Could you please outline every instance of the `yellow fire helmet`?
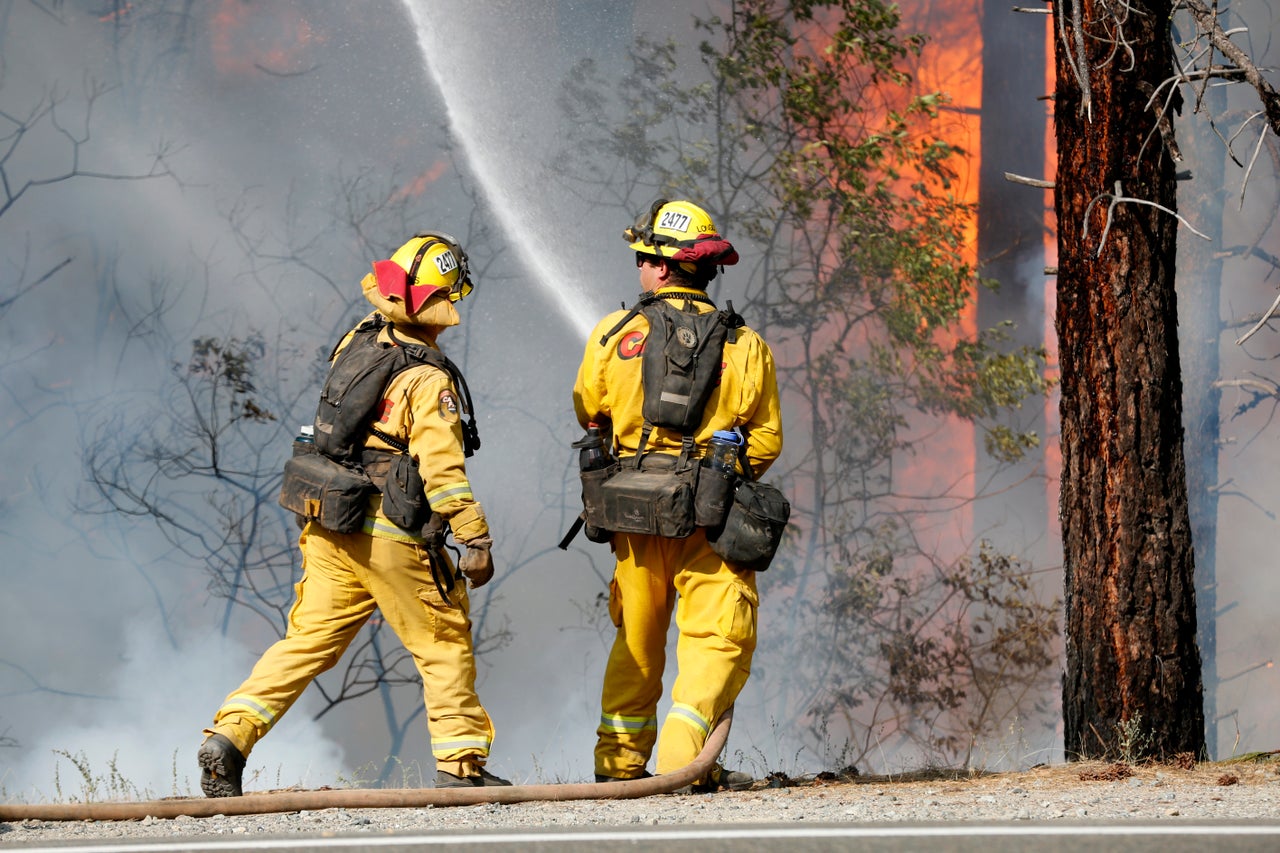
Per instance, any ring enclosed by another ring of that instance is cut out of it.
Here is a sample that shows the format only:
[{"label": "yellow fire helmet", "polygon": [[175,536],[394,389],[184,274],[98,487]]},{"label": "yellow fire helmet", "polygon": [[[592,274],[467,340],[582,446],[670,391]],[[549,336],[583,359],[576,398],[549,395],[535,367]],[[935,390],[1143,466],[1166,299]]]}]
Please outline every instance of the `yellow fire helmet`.
[{"label": "yellow fire helmet", "polygon": [[701,207],[686,200],[657,199],[636,221],[634,225],[624,230],[623,237],[634,251],[670,258],[675,261],[696,264],[732,265],[738,263],[739,257],[732,244],[720,235],[710,217]]},{"label": "yellow fire helmet", "polygon": [[427,300],[444,291],[451,302],[457,302],[473,290],[467,256],[456,239],[442,232],[423,232],[416,235],[397,250],[389,260],[374,262],[373,267],[379,291],[384,297],[401,301],[410,315],[416,313]]}]

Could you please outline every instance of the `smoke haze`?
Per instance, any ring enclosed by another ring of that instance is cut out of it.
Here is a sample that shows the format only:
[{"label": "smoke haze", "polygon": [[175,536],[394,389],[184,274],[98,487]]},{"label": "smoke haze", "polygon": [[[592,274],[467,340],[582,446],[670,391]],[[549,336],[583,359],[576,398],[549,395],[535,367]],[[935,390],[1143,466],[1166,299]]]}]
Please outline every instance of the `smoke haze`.
[{"label": "smoke haze", "polygon": [[[638,290],[620,232],[631,220],[558,186],[542,166],[562,135],[555,102],[562,77],[578,58],[618,58],[637,34],[691,38],[688,4],[555,0],[466,3],[459,0],[368,0],[354,14],[349,3],[217,0],[177,16],[162,13],[192,4],[5,4],[0,10],[0,112],[25,117],[50,97],[58,98],[57,125],[43,119],[4,167],[8,175],[41,180],[64,173],[76,152],[80,170],[130,179],[81,176],[32,188],[0,217],[0,578],[0,797],[41,799],[80,793],[79,760],[99,779],[115,768],[134,792],[163,796],[196,792],[194,752],[215,710],[273,638],[268,619],[237,611],[223,632],[224,607],[199,560],[144,517],[94,516],[82,456],[104,438],[141,441],[177,399],[158,398],[201,335],[262,336],[300,348],[265,359],[286,392],[272,449],[283,463],[296,424],[311,417],[318,361],[364,306],[356,282],[413,231],[433,227],[458,235],[480,268],[478,288],[440,344],[463,368],[477,400],[483,447],[468,470],[493,527],[499,578],[474,602],[478,637],[510,631],[512,644],[482,656],[480,695],[498,727],[492,769],[516,782],[589,779],[603,665],[612,634],[599,606],[611,567],[606,548],[578,543],[566,553],[554,547],[578,510],[570,443],[578,436],[569,393],[589,325]],[[1272,611],[1280,583],[1270,569],[1277,511],[1269,406],[1247,406],[1222,454],[1219,577],[1220,731],[1236,752],[1276,746],[1275,670],[1264,667],[1280,641]],[[387,754],[386,722],[371,702],[346,702],[315,721],[320,706],[311,690],[252,754],[253,789],[367,778]],[[780,770],[817,772],[822,757],[801,752],[799,725],[763,712],[770,678],[788,664],[763,658],[739,703],[730,746]],[[1276,274],[1255,260],[1229,269],[1223,296],[1225,321],[1266,308]],[[1274,338],[1265,332],[1242,351],[1223,340],[1224,376],[1252,374],[1274,355]],[[433,769],[422,716],[410,721],[401,761],[406,782]],[[1256,173],[1248,202],[1223,227],[1246,230],[1274,200],[1271,180]],[[345,226],[362,201],[386,196],[390,212],[363,231]],[[1036,761],[1060,758],[1053,730],[1025,734]],[[772,630],[768,576],[761,576],[761,636]],[[401,717],[412,715],[421,695],[403,689],[395,702]],[[89,114],[84,85],[110,83]],[[133,180],[152,171],[158,149],[172,175]],[[1239,389],[1225,394],[1222,411],[1250,402]],[[1043,276],[1025,272],[1039,305]],[[476,198],[493,208],[492,218],[477,214]],[[1278,252],[1273,229],[1258,240]],[[298,246],[315,268],[299,269]]]}]

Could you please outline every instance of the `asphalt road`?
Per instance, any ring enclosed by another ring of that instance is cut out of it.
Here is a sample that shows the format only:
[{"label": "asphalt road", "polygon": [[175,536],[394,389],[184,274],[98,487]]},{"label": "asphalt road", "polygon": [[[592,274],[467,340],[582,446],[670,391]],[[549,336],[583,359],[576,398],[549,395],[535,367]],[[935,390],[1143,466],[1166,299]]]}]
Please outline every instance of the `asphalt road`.
[{"label": "asphalt road", "polygon": [[701,853],[755,853],[760,850],[799,853],[855,849],[863,853],[904,853],[921,850],[930,853],[1058,853],[1062,851],[1105,851],[1109,853],[1277,853],[1280,849],[1280,821],[1221,822],[1203,821],[1183,823],[1167,820],[1156,823],[1119,822],[1113,823],[993,823],[817,825],[757,825],[621,828],[548,829],[388,834],[375,836],[367,834],[207,839],[101,841],[88,844],[25,845],[24,850],[54,850],[64,853],[223,853],[239,851],[350,851],[354,853],[403,853],[444,847],[502,851],[591,851],[625,849],[639,853],[694,851]]}]

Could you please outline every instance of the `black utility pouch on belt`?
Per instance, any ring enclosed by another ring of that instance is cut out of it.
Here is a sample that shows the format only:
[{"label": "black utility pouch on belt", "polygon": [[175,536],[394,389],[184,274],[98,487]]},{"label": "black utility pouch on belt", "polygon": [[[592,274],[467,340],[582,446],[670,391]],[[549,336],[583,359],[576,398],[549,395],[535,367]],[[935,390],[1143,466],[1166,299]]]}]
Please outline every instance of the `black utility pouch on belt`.
[{"label": "black utility pouch on belt", "polygon": [[427,520],[431,512],[425,496],[424,484],[417,464],[408,453],[399,453],[391,457],[383,490],[382,510],[384,515],[395,524],[405,530],[417,532]]},{"label": "black utility pouch on belt", "polygon": [[706,464],[704,460],[699,473],[694,502],[696,526],[710,528],[717,528],[725,521],[732,499],[734,488],[740,477],[735,471],[720,471]]},{"label": "black utility pouch on belt", "polygon": [[584,510],[584,519],[588,528],[606,529],[605,520],[605,503],[604,488],[606,483],[621,471],[621,465],[616,461],[604,468],[580,472],[582,502]]},{"label": "black utility pouch on belt", "polygon": [[375,490],[373,483],[363,472],[342,465],[319,453],[307,453],[291,457],[286,461],[279,500],[281,506],[318,523],[327,530],[342,533],[351,533],[363,529],[368,498]]},{"label": "black utility pouch on belt", "polygon": [[707,529],[708,543],[713,551],[724,560],[740,568],[764,572],[769,566],[779,546],[789,519],[790,505],[786,497],[774,486],[750,479],[751,469],[746,459],[744,450],[740,450],[740,459],[749,476],[739,480],[722,526]]},{"label": "black utility pouch on belt", "polygon": [[694,500],[699,466],[688,459],[656,454],[644,458],[638,469],[630,459],[601,486],[602,511],[599,525],[588,514],[587,523],[615,532],[655,535],[670,538],[687,538],[696,527]]}]

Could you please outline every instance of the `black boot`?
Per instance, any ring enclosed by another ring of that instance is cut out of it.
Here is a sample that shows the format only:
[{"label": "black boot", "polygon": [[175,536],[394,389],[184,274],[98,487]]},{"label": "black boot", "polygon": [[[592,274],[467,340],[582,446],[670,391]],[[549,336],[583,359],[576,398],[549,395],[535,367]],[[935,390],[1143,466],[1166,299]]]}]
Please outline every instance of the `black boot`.
[{"label": "black boot", "polygon": [[212,798],[242,796],[242,776],[246,759],[228,738],[219,734],[213,734],[204,741],[198,752],[198,762],[201,768],[201,787],[205,795]]},{"label": "black boot", "polygon": [[513,784],[507,780],[497,777],[480,768],[478,775],[460,776],[452,774],[442,770],[437,771],[435,783],[435,788],[483,787],[496,786],[509,786]]}]

